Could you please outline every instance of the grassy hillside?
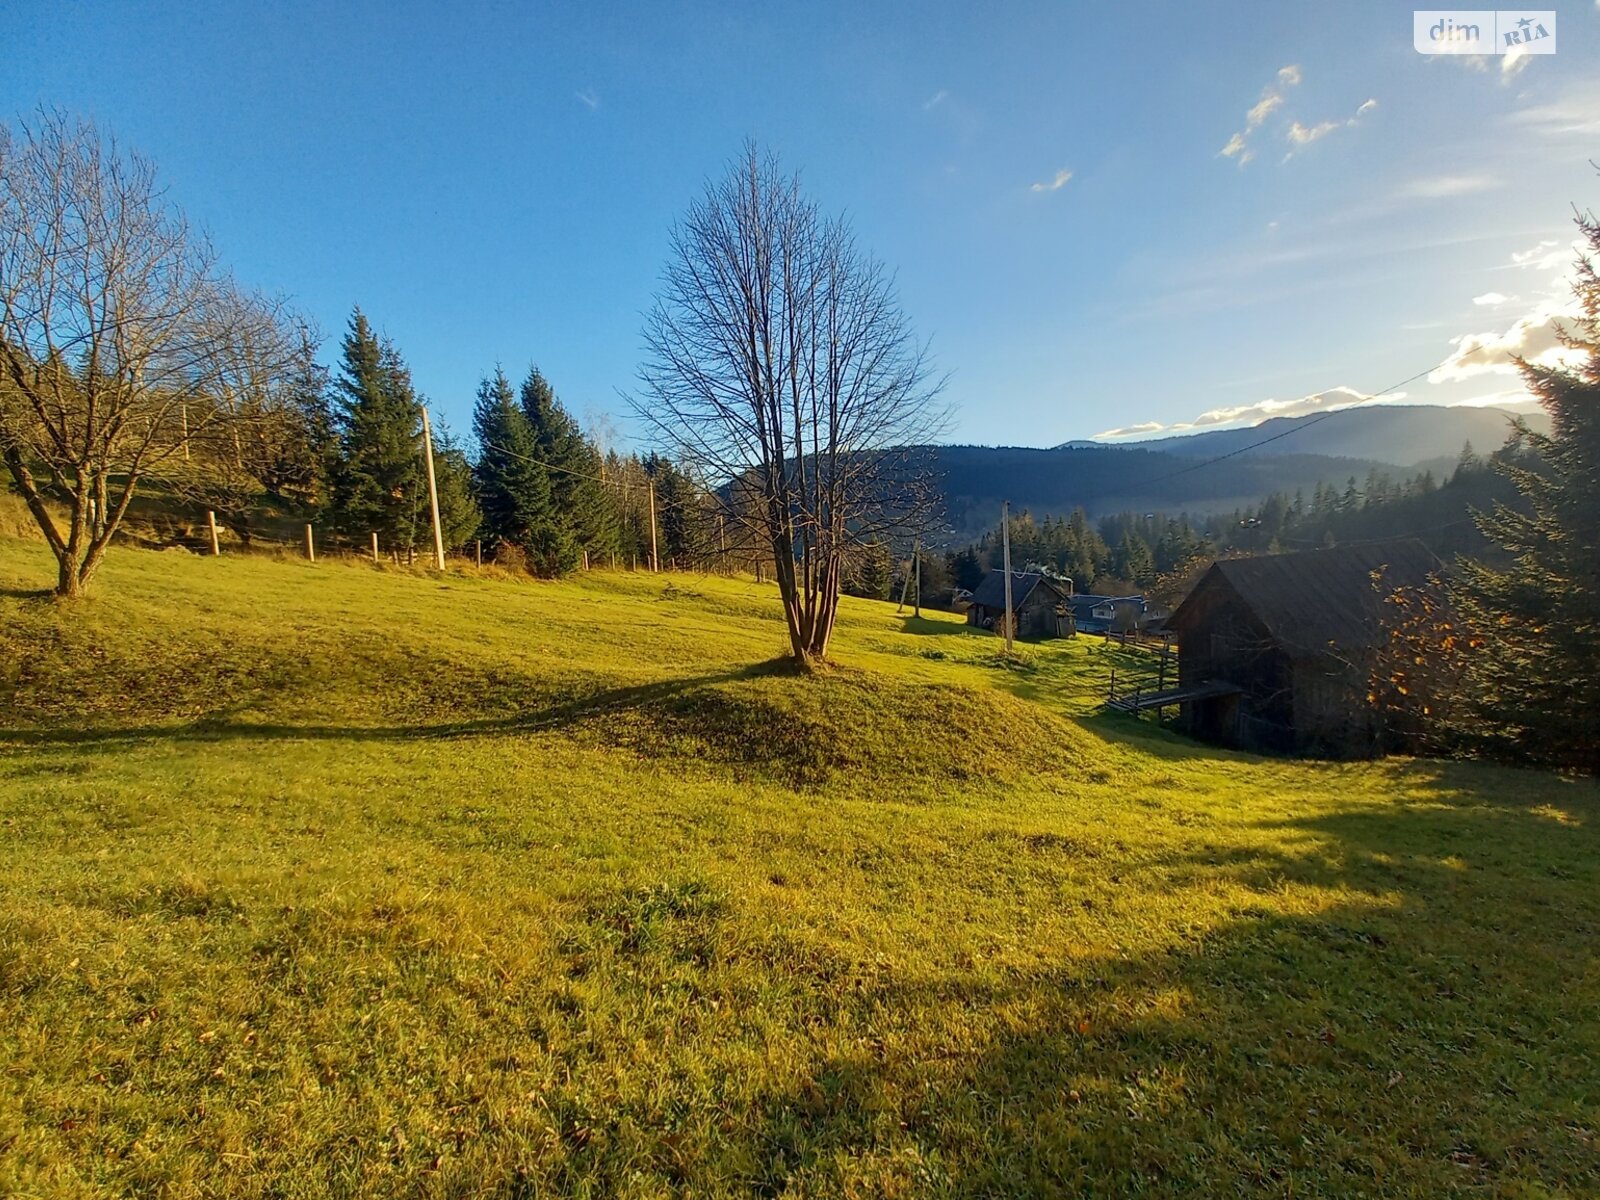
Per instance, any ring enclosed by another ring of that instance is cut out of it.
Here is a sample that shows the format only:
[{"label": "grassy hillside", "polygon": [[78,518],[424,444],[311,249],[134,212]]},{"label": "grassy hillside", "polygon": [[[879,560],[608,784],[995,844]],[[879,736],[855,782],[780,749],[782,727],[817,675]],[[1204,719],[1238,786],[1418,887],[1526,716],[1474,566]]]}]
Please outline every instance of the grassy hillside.
[{"label": "grassy hillside", "polygon": [[32,594],[51,577],[42,546],[0,538],[0,1195],[850,1196],[1168,1194],[1584,1196],[1600,1191],[1600,811],[1594,786],[1511,770],[1431,762],[1289,764],[1213,752],[1092,711],[1107,652],[1085,641],[1030,649],[1013,665],[948,617],[908,622],[887,605],[846,601],[833,673],[797,678],[771,662],[783,641],[775,595],[746,581],[597,574],[559,585],[132,550],[113,554],[88,605],[64,611]]}]

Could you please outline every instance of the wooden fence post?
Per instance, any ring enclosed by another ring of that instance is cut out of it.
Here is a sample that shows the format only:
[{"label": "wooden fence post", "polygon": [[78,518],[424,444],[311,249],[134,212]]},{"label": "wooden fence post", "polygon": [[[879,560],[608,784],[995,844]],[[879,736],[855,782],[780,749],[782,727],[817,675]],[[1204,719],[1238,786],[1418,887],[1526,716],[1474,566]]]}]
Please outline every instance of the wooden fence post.
[{"label": "wooden fence post", "polygon": [[482,544],[481,539],[475,539],[475,552],[476,566],[481,569],[482,563]]},{"label": "wooden fence post", "polygon": [[309,562],[316,563],[313,534],[313,526],[308,522],[305,526],[305,540],[306,556]]},{"label": "wooden fence post", "polygon": [[373,563],[377,565],[380,561],[379,542],[377,531],[371,532],[371,550]]},{"label": "wooden fence post", "polygon": [[212,555],[219,556],[220,551],[219,535],[214,510],[207,510],[207,516]]}]

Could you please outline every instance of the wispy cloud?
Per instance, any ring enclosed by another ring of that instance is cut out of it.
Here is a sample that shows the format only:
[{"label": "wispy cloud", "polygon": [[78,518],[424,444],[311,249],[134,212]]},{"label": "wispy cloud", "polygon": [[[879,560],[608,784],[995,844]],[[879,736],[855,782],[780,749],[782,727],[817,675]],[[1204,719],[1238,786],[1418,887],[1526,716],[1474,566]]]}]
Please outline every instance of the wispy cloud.
[{"label": "wispy cloud", "polygon": [[1551,102],[1522,108],[1506,115],[1502,122],[1524,135],[1530,134],[1549,139],[1572,138],[1591,139],[1600,132],[1600,89],[1592,86],[1574,89],[1564,96]]},{"label": "wispy cloud", "polygon": [[592,111],[598,109],[601,103],[599,95],[591,88],[586,88],[574,93],[575,98]]},{"label": "wispy cloud", "polygon": [[1440,175],[1415,179],[1397,189],[1396,198],[1404,200],[1429,200],[1450,198],[1494,189],[1500,185],[1498,180],[1488,175]]},{"label": "wispy cloud", "polygon": [[1055,173],[1053,179],[1048,182],[1035,182],[1030,185],[1030,191],[1037,193],[1057,191],[1070,181],[1074,174],[1071,170],[1063,168]]},{"label": "wispy cloud", "polygon": [[1309,127],[1298,121],[1294,121],[1289,128],[1287,135],[1288,139],[1297,145],[1307,145],[1323,137],[1341,127],[1339,122],[1328,121]]},{"label": "wispy cloud", "polygon": [[1144,422],[1095,434],[1097,438],[1118,439],[1149,436],[1157,433],[1178,434],[1225,427],[1254,426],[1269,418],[1302,416],[1376,402],[1394,402],[1406,398],[1404,391],[1370,395],[1345,386],[1341,386],[1291,399],[1268,399],[1252,404],[1211,409],[1188,421],[1164,425],[1158,422]]},{"label": "wispy cloud", "polygon": [[[1299,65],[1289,65],[1279,70],[1273,81],[1264,88],[1258,101],[1247,111],[1244,128],[1234,132],[1219,152],[1219,156],[1233,159],[1242,167],[1256,156],[1256,150],[1252,143],[1258,132],[1273,114],[1284,108],[1287,101],[1288,90],[1303,81]],[[1379,107],[1376,98],[1369,98],[1360,104],[1353,115],[1343,120],[1331,119],[1313,123],[1292,119],[1283,132],[1290,146],[1284,161],[1311,144],[1342,128],[1354,127],[1369,113]]]},{"label": "wispy cloud", "polygon": [[949,94],[946,89],[940,89],[927,99],[922,105],[922,110],[927,111],[932,110],[946,100]]},{"label": "wispy cloud", "polygon": [[1492,291],[1473,297],[1472,303],[1476,306],[1485,307],[1500,307],[1515,300],[1515,297],[1509,297],[1499,292]]},{"label": "wispy cloud", "polygon": [[1501,75],[1505,80],[1513,77],[1522,71],[1532,60],[1533,56],[1518,48],[1513,48],[1501,56]]},{"label": "wispy cloud", "polygon": [[1258,101],[1247,111],[1245,127],[1233,134],[1218,155],[1222,157],[1235,158],[1241,168],[1255,156],[1249,145],[1250,138],[1274,111],[1283,105],[1287,90],[1301,82],[1302,77],[1299,65],[1291,64],[1280,69],[1272,82],[1264,88]]},{"label": "wispy cloud", "polygon": [[1365,115],[1379,107],[1376,98],[1369,98],[1360,105],[1352,116],[1342,121],[1331,120],[1308,126],[1296,120],[1291,123],[1286,135],[1292,149],[1285,155],[1285,162],[1300,149],[1342,128],[1356,127]]},{"label": "wispy cloud", "polygon": [[1514,252],[1510,255],[1510,264],[1515,267],[1522,267],[1538,270],[1547,270],[1561,265],[1567,260],[1567,253],[1557,240],[1544,239],[1526,251]]}]

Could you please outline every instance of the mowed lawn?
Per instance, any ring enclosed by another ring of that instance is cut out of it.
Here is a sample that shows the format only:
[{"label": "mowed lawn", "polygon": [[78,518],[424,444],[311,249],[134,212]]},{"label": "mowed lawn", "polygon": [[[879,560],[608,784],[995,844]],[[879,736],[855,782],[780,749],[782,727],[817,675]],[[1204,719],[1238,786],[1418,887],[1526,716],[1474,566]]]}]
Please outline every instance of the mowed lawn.
[{"label": "mowed lawn", "polygon": [[42,546],[0,539],[0,1196],[1036,1196],[1041,1195],[1592,1196],[1600,1193],[1600,811],[1593,783],[1467,763],[1286,763],[1215,751],[1094,710],[1110,652],[1087,640],[1025,648],[1015,664],[949,617],[910,621],[885,603],[846,602],[833,671],[802,679],[773,663],[785,640],[773,591],[745,580],[598,573],[563,584],[128,550],[113,553],[89,603],[65,610],[32,594],[53,575]]}]

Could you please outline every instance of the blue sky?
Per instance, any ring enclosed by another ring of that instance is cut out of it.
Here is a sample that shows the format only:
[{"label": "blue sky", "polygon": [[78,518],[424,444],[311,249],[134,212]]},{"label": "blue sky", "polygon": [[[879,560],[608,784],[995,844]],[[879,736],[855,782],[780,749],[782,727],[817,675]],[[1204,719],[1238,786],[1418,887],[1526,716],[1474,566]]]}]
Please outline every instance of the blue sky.
[{"label": "blue sky", "polygon": [[949,375],[955,441],[1041,445],[1118,430],[1150,433],[1350,402],[1449,358],[1442,370],[1403,389],[1407,403],[1507,402],[1518,394],[1509,352],[1550,353],[1573,236],[1571,205],[1600,206],[1600,4],[1558,6],[1557,54],[1515,60],[1424,57],[1412,49],[1412,8],[1389,3],[1195,5],[740,3],[210,5],[13,0],[0,11],[0,109],[14,115],[46,102],[92,117],[159,162],[173,197],[206,228],[244,281],[291,295],[334,343],[355,303],[399,344],[421,389],[456,429],[464,431],[476,381],[499,361],[515,374],[536,360],[579,416],[609,413],[624,435],[640,337],[675,217],[748,135],[777,150],[827,208],[848,210],[862,240],[897,271],[903,305]]}]

